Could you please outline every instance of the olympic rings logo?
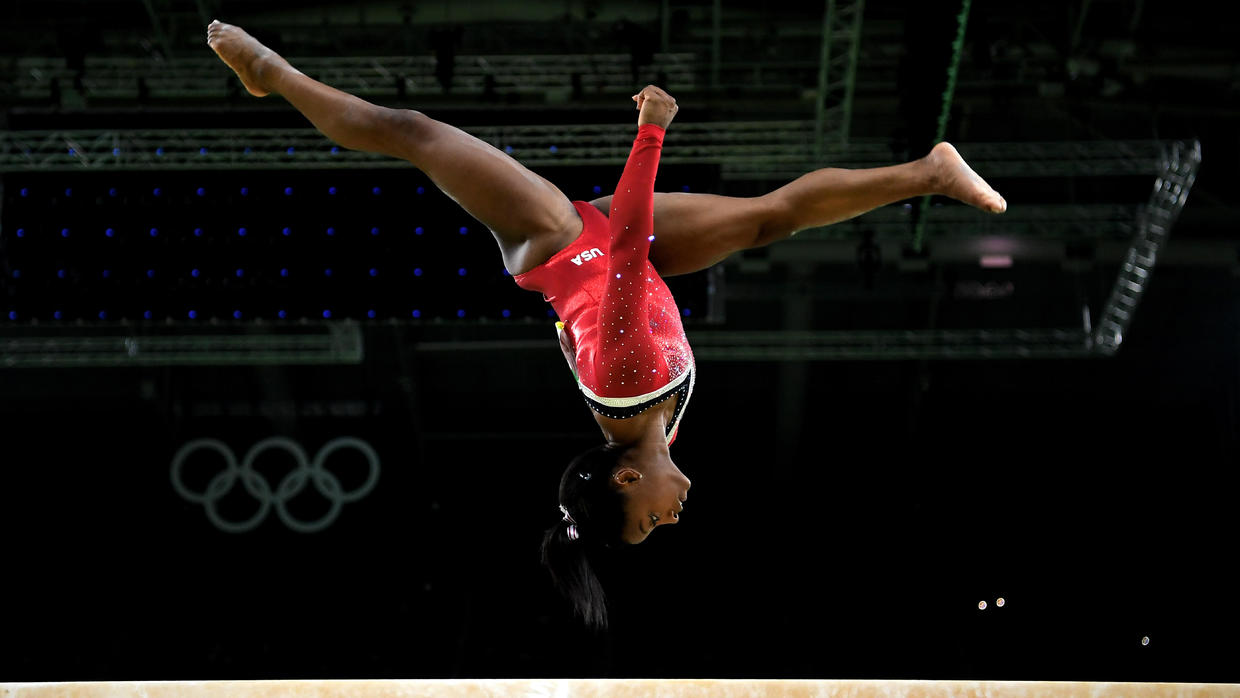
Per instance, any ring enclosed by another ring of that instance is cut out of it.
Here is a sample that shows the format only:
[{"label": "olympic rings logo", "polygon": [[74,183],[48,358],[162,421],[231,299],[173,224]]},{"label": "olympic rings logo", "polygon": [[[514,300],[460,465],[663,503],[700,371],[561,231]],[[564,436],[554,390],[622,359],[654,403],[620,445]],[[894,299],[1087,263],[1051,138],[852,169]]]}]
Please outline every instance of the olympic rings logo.
[{"label": "olympic rings logo", "polygon": [[[171,481],[176,490],[185,500],[204,505],[208,518],[223,532],[236,533],[251,531],[261,524],[274,505],[280,519],[293,531],[308,533],[322,531],[335,521],[345,503],[357,501],[369,494],[378,481],[380,470],[379,456],[367,442],[351,437],[339,437],[325,444],[311,461],[300,444],[286,437],[271,437],[257,443],[246,454],[240,466],[232,449],[219,440],[206,438],[186,442],[174,455],[171,466]],[[359,450],[367,459],[369,471],[366,481],[351,491],[344,491],[338,478],[323,467],[327,457],[339,449],[348,447]],[[202,492],[191,491],[183,482],[182,471],[185,461],[190,455],[202,449],[216,452],[223,457],[226,468],[213,477]],[[245,521],[232,521],[223,518],[217,510],[217,502],[231,490],[239,478],[246,492],[260,503],[258,511]],[[305,521],[292,517],[285,504],[305,489],[308,482],[331,503],[330,510],[317,520]],[[284,450],[294,457],[297,467],[282,478],[274,491],[266,477],[253,469],[255,459],[269,449]]]}]

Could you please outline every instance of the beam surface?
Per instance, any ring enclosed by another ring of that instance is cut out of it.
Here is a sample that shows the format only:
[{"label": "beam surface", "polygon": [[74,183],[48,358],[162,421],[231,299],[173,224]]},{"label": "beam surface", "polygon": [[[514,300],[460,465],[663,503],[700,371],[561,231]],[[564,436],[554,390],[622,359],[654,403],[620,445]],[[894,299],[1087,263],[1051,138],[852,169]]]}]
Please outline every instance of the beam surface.
[{"label": "beam surface", "polygon": [[687,679],[532,679],[452,680],[304,680],[144,682],[0,683],[0,698],[267,698],[291,696],[313,698],[344,696],[383,698],[506,696],[537,696],[575,698],[748,698],[752,697],[821,698],[1123,698],[1240,698],[1240,684],[1061,682],[866,680],[711,680]]}]

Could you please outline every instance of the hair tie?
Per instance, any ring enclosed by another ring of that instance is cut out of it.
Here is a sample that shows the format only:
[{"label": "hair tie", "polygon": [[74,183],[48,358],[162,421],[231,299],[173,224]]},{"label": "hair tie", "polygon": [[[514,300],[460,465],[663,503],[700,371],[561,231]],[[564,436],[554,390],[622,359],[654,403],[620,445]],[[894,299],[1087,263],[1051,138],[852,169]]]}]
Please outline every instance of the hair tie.
[{"label": "hair tie", "polygon": [[570,524],[567,530],[567,535],[570,540],[579,540],[579,532],[575,522],[564,505],[560,505],[559,508],[563,515],[563,520]]}]

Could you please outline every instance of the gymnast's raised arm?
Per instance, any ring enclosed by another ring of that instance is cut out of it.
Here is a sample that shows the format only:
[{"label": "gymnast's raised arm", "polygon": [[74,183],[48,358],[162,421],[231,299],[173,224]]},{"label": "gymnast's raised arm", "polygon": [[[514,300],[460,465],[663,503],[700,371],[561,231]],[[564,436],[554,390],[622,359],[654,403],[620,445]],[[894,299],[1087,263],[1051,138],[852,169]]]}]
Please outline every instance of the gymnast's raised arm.
[{"label": "gymnast's raised arm", "polygon": [[604,293],[600,301],[597,333],[602,339],[592,374],[599,388],[605,383],[609,395],[626,396],[649,393],[666,383],[667,377],[658,344],[648,329],[648,286],[647,259],[653,239],[653,190],[665,131],[677,111],[675,100],[658,87],[648,86],[633,97],[639,108],[638,132],[613,198],[609,221],[610,230]]}]

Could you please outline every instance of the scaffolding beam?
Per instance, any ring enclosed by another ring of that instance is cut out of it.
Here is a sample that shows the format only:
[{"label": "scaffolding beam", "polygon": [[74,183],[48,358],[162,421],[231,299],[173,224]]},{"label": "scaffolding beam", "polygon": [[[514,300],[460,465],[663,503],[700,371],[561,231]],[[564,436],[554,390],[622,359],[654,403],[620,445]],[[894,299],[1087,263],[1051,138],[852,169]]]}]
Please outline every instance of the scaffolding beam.
[{"label": "scaffolding beam", "polygon": [[[314,129],[151,129],[117,130],[0,131],[0,173],[28,171],[263,169],[332,169],[410,167],[404,160],[339,148]],[[813,122],[801,120],[678,123],[668,136],[668,147],[661,163],[719,165],[725,180],[791,179],[823,166],[857,169],[893,164],[891,144],[886,141],[855,141],[848,144],[825,144],[822,159],[813,157]],[[976,170],[988,177],[1041,177],[1141,175],[1161,173],[1163,141],[1052,142],[958,144],[958,149]],[[571,125],[474,126],[463,129],[531,167],[623,165],[631,148],[634,128],[627,124],[583,124]]]},{"label": "scaffolding beam", "polygon": [[824,154],[824,148],[827,143],[848,144],[850,133],[851,115],[864,10],[864,0],[825,0],[815,116],[815,153],[820,159]]},{"label": "scaffolding beam", "polygon": [[[223,99],[233,95],[240,84],[230,70],[209,54],[202,58],[170,57],[165,61],[123,57],[89,57],[80,76],[59,57],[29,57],[16,60],[12,91],[19,99],[44,99],[50,96],[54,79],[61,85],[79,84],[82,98],[91,100],[182,99]],[[576,84],[584,94],[632,94],[631,57],[627,54],[557,54],[553,55],[464,55],[455,57],[452,87],[454,94],[545,95],[552,91],[567,94]],[[294,57],[289,60],[303,72],[329,85],[358,96],[373,98],[441,94],[444,90],[436,74],[436,59],[432,56],[363,56],[355,57]],[[700,81],[697,57],[690,53],[657,53],[641,77],[653,81],[655,75],[665,75],[669,89],[694,89]]]},{"label": "scaffolding beam", "polygon": [[1111,355],[1118,351],[1146,289],[1157,261],[1159,252],[1168,239],[1171,229],[1183,208],[1193,185],[1201,162],[1200,141],[1171,143],[1163,150],[1162,171],[1156,181],[1148,203],[1138,221],[1137,229],[1107,301],[1100,314],[1092,340],[1098,351],[1104,354]]},{"label": "scaffolding beam", "polygon": [[695,358],[704,361],[764,361],[887,360],[932,359],[937,360],[1065,358],[1083,358],[1092,355],[1088,334],[1082,328],[1054,328],[1050,329],[879,331],[762,331],[752,332],[706,331],[693,333],[691,337]]},{"label": "scaffolding beam", "polygon": [[105,325],[57,330],[36,327],[8,328],[0,338],[0,368],[236,365],[295,365],[358,364],[364,356],[360,325],[352,321],[333,322],[264,327],[256,324],[198,329],[176,326],[161,329],[150,326]]}]

